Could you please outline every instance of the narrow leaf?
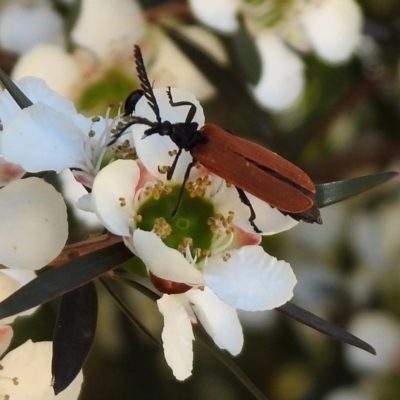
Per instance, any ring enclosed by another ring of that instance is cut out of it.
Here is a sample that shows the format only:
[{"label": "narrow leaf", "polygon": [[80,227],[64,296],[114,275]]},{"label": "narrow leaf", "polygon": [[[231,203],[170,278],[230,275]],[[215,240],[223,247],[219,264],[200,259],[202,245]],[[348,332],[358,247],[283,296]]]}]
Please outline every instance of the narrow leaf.
[{"label": "narrow leaf", "polygon": [[233,34],[229,36],[235,57],[235,61],[239,64],[242,71],[250,84],[255,85],[260,81],[262,68],[260,55],[254,40],[254,36],[251,35],[243,21],[241,19],[239,27]]},{"label": "narrow leaf", "polygon": [[0,80],[4,86],[5,87],[21,109],[31,106],[33,104],[25,95],[2,69],[0,69]]},{"label": "narrow leaf", "polygon": [[316,184],[316,205],[320,208],[328,206],[342,201],[349,198],[367,191],[376,187],[398,176],[397,172],[390,171],[387,172],[355,178],[347,180],[332,182],[321,184]]},{"label": "narrow leaf", "polygon": [[194,331],[196,340],[200,341],[209,349],[211,353],[225,365],[230,371],[246,388],[253,396],[256,400],[268,400],[265,396],[239,367],[234,361],[231,356],[227,353],[218,348],[209,336],[203,329],[196,325],[194,325]]},{"label": "narrow leaf", "polygon": [[366,351],[376,356],[376,351],[372,346],[348,332],[313,314],[290,302],[289,302],[276,309],[291,318],[333,338],[334,339],[361,349]]},{"label": "narrow leaf", "polygon": [[116,267],[132,257],[132,253],[125,247],[123,243],[118,243],[105,248],[101,249],[72,261],[59,267],[54,268],[34,279],[7,298],[0,303],[0,319],[17,314],[33,307],[43,304],[89,282]]},{"label": "narrow leaf", "polygon": [[108,292],[113,298],[117,304],[127,317],[132,323],[134,325],[152,341],[154,345],[160,346],[162,345],[161,341],[153,335],[145,325],[140,321],[136,317],[130,310],[124,301],[108,283],[104,278],[100,278],[101,283],[102,283]]},{"label": "narrow leaf", "polygon": [[91,282],[87,284],[67,293],[62,296],[58,312],[56,324],[53,339],[53,352],[52,365],[53,387],[55,395],[61,392],[71,384],[82,368],[91,348],[94,338],[97,324],[98,304],[96,289],[94,283]]}]

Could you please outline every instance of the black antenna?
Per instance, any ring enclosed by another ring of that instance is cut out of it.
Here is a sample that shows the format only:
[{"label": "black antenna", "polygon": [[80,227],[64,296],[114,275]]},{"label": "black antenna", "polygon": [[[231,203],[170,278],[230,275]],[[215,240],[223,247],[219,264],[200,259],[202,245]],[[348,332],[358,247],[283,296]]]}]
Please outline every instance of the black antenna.
[{"label": "black antenna", "polygon": [[156,117],[158,123],[162,123],[158,105],[151,85],[149,81],[140,48],[136,44],[134,47],[134,53],[136,68],[141,85],[141,87],[144,91],[144,95],[148,101],[149,106],[151,107]]}]

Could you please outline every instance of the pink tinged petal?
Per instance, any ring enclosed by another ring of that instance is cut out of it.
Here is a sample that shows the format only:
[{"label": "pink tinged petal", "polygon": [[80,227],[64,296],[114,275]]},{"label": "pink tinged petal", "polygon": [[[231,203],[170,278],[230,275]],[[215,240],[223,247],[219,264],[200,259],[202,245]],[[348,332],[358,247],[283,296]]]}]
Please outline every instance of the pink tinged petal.
[{"label": "pink tinged petal", "polygon": [[286,109],[295,104],[303,90],[304,83],[303,64],[299,57],[284,44],[280,38],[272,33],[266,32],[256,37],[256,42],[261,56],[262,66],[262,74],[260,80],[253,89],[254,95],[260,104],[275,111],[280,111]]},{"label": "pink tinged petal", "polygon": [[234,237],[233,248],[237,248],[242,247],[246,245],[258,245],[260,244],[262,240],[262,236],[260,234],[252,232],[247,232],[237,227],[235,227],[234,232]]},{"label": "pink tinged petal", "polygon": [[351,56],[361,39],[362,23],[363,24],[361,7],[353,0],[326,0],[316,5],[310,4],[302,14],[301,17],[302,22],[311,42],[319,56],[327,61],[334,63],[344,62]]},{"label": "pink tinged petal", "polygon": [[[40,342],[34,343],[30,340],[6,355],[1,362],[3,368],[1,372],[2,378],[7,377],[10,379],[0,379],[0,393],[8,394],[11,399],[29,399],[52,400],[74,400],[78,398],[83,380],[83,375],[81,371],[68,388],[56,396],[51,385],[51,372],[52,342]],[[18,379],[18,384],[14,383],[13,378]]]},{"label": "pink tinged petal", "polygon": [[76,94],[77,84],[82,77],[83,72],[76,59],[62,48],[54,45],[40,45],[33,48],[29,51],[23,54],[18,60],[13,69],[12,76],[13,79],[19,79],[25,76],[34,76],[45,80],[50,87],[58,93],[69,98]]},{"label": "pink tinged petal", "polygon": [[118,53],[131,51],[134,44],[140,42],[145,34],[146,28],[144,17],[140,8],[138,2],[130,0],[115,0],[111,2],[108,0],[83,0],[81,4],[79,16],[71,33],[73,39],[75,43],[94,52],[102,59],[109,57],[115,57]]},{"label": "pink tinged petal", "polygon": [[189,0],[190,6],[195,16],[203,23],[218,31],[225,33],[234,33],[238,28],[237,11],[240,3],[236,0]]},{"label": "pink tinged petal", "polygon": [[4,187],[0,192],[0,262],[10,268],[36,270],[46,265],[60,253],[65,244],[68,233],[67,213],[66,206],[62,197],[51,185],[38,178],[30,178],[22,180],[15,181]]},{"label": "pink tinged petal", "polygon": [[10,163],[6,161],[1,157],[0,158],[0,186],[4,186],[12,181],[20,179],[24,175],[26,171],[18,165],[16,164]]},{"label": "pink tinged petal", "polygon": [[189,300],[196,315],[207,332],[213,339],[219,348],[228,350],[231,354],[236,355],[240,352],[243,346],[243,334],[241,325],[235,308],[223,302],[217,296],[211,289],[205,286],[204,290],[193,289],[186,293]]},{"label": "pink tinged petal", "polygon": [[192,342],[194,339],[190,318],[183,305],[179,300],[182,296],[170,295],[164,294],[157,302],[160,313],[164,316],[164,327],[162,333],[162,338],[165,357],[168,364],[171,368],[175,377],[179,380],[185,380],[191,375],[193,364],[193,355]]},{"label": "pink tinged petal", "polygon": [[37,45],[42,43],[53,44],[60,46],[64,46],[65,44],[63,19],[49,6],[41,5],[33,7],[17,5],[14,6],[4,7],[0,15],[0,45],[3,49],[18,53],[23,53]]},{"label": "pink tinged petal", "polygon": [[[26,77],[15,82],[16,84],[21,90],[34,104],[40,102],[45,104],[57,110],[62,113],[67,115],[76,114],[76,109],[73,103],[50,89],[44,80],[33,77]],[[7,90],[3,90],[0,94],[0,116],[3,126],[7,126],[16,112],[20,111],[20,108]]]},{"label": "pink tinged petal", "polygon": [[193,266],[192,266],[180,252],[165,245],[159,237],[154,233],[136,229],[133,234],[133,243],[137,256],[142,259],[148,269],[156,276],[171,281],[185,283],[191,285],[204,285],[204,279],[201,273]]},{"label": "pink tinged petal", "polygon": [[0,324],[0,356],[4,354],[4,353],[8,348],[11,342],[13,335],[13,329],[8,325],[1,326]]},{"label": "pink tinged petal", "polygon": [[1,146],[3,154],[5,160],[21,165],[27,172],[38,172],[48,170],[52,170],[59,172],[67,168],[82,166],[86,160],[83,143],[83,137],[82,133],[69,119],[66,115],[42,103],[37,103],[16,113],[11,121],[5,128],[1,137]]},{"label": "pink tinged petal", "polygon": [[[158,133],[147,137],[143,137],[144,132],[148,127],[144,125],[133,125],[132,130],[135,147],[139,158],[148,171],[162,180],[166,180],[165,174],[160,174],[158,168],[165,165],[170,166],[175,157],[167,153],[178,149],[168,136],[161,137]],[[154,91],[160,111],[161,119],[172,123],[185,122],[190,106],[173,107],[169,104],[169,100],[167,94],[167,88],[156,88]],[[192,122],[198,123],[199,127],[203,126],[205,119],[203,109],[193,94],[184,90],[173,88],[171,91],[174,102],[187,101],[193,103],[196,108],[196,112]],[[174,181],[181,183],[188,164],[192,161],[192,157],[188,152],[184,151],[180,157],[173,176]],[[156,117],[153,111],[148,104],[147,99],[143,96],[136,105],[136,111],[135,115],[146,118],[151,121],[156,121]]]},{"label": "pink tinged petal", "polygon": [[139,168],[136,162],[132,160],[117,160],[102,169],[95,178],[93,185],[91,197],[93,210],[104,225],[109,231],[117,235],[128,236],[130,231],[130,225],[132,222],[132,218],[136,215],[136,211],[134,207],[134,200],[136,189],[140,176]]},{"label": "pink tinged petal", "polygon": [[237,250],[233,250],[229,252],[231,256],[229,260],[225,262],[218,256],[211,257],[203,268],[203,274],[207,284],[217,295],[222,300],[236,308],[251,311],[266,310],[275,308],[284,304],[293,297],[293,289],[297,281],[295,276],[289,264],[283,261],[280,261],[264,252],[261,246],[245,246]]}]

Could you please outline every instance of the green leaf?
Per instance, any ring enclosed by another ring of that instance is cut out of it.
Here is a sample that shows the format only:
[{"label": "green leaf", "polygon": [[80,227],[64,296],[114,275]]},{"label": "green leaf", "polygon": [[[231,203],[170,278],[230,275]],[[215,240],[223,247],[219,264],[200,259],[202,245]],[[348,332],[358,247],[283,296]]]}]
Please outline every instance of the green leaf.
[{"label": "green leaf", "polygon": [[96,251],[76,259],[59,267],[56,267],[42,274],[18,290],[0,303],[0,319],[17,314],[29,309],[47,302],[73,290],[87,283],[122,264],[133,256],[123,243],[118,243]]},{"label": "green leaf", "polygon": [[205,330],[198,325],[193,325],[196,340],[201,341],[217,359],[219,359],[228,369],[244,386],[255,399],[260,400],[268,400],[261,391],[255,385],[250,379],[239,367],[234,361],[232,357],[226,352],[218,348],[214,342],[210,337],[205,331]]},{"label": "green leaf", "polygon": [[250,84],[255,85],[259,82],[261,75],[262,67],[260,54],[255,44],[254,37],[250,35],[243,21],[241,19],[239,28],[234,34],[229,37],[231,44],[231,46],[235,56],[235,60],[239,65],[246,78]]},{"label": "green leaf", "polygon": [[380,185],[398,176],[397,172],[391,171],[387,172],[355,178],[347,180],[332,182],[321,184],[316,184],[316,193],[315,204],[320,208],[328,206],[342,201],[349,198],[367,191]]},{"label": "green leaf", "polygon": [[366,351],[376,356],[376,350],[369,344],[348,332],[315,315],[288,301],[286,304],[276,309],[277,310],[301,323],[329,336],[336,340],[346,343]]},{"label": "green leaf", "polygon": [[53,352],[52,365],[53,387],[55,395],[66,389],[73,381],[79,373],[88,355],[94,340],[96,330],[98,309],[98,303],[96,289],[94,283],[91,282],[63,295],[60,304],[53,339]]},{"label": "green leaf", "polygon": [[113,298],[122,311],[132,323],[134,325],[146,335],[155,345],[160,346],[162,345],[161,341],[152,334],[142,322],[138,320],[134,314],[130,311],[126,303],[108,283],[104,278],[100,278],[101,283],[102,283],[108,292]]},{"label": "green leaf", "polygon": [[33,103],[25,95],[8,76],[1,68],[0,70],[0,80],[4,86],[5,87],[21,109],[31,106]]}]

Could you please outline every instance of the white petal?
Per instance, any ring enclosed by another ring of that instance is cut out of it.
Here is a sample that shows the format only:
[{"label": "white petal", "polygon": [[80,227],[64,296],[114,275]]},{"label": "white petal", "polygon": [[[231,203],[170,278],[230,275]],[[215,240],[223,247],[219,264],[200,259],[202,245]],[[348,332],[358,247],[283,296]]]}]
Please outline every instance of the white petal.
[{"label": "white petal", "polygon": [[38,178],[30,178],[10,183],[0,191],[0,262],[10,268],[36,270],[46,265],[60,253],[66,241],[68,233],[68,228],[66,207],[62,197],[51,185]]},{"label": "white petal", "polygon": [[78,398],[83,380],[83,376],[81,371],[68,388],[56,396],[51,385],[51,372],[52,342],[40,342],[34,343],[29,340],[6,355],[1,362],[3,368],[0,375],[19,379],[17,386],[12,379],[0,379],[0,392],[8,394],[11,399],[69,400],[74,400]]},{"label": "white petal", "polygon": [[[177,147],[168,136],[162,137],[158,134],[143,138],[143,133],[148,128],[144,125],[135,125],[131,128],[137,153],[147,170],[155,176],[162,180],[166,179],[165,174],[160,174],[158,170],[159,166],[171,165],[175,156],[171,157],[167,152],[177,150]],[[184,106],[174,107],[169,104],[169,100],[167,94],[167,88],[155,88],[154,92],[160,111],[161,119],[172,123],[185,122],[190,106]],[[186,101],[192,103],[196,108],[196,112],[192,122],[196,122],[199,127],[203,126],[205,121],[203,109],[193,94],[183,90],[172,88],[171,93],[174,102]],[[192,161],[192,157],[188,152],[184,151],[180,157],[173,176],[174,181],[181,183],[188,164]],[[156,121],[156,116],[143,95],[136,106],[136,111],[135,115],[146,118],[151,121]]]},{"label": "white petal", "polygon": [[[255,223],[258,228],[262,231],[262,235],[270,235],[285,231],[293,227],[299,223],[292,218],[284,215],[276,209],[271,207],[266,203],[252,195],[246,192],[246,194],[251,203],[256,215]],[[221,190],[213,197],[213,201],[216,212],[227,216],[229,211],[234,211],[233,223],[243,230],[250,233],[254,233],[254,227],[249,223],[250,211],[249,207],[244,204],[241,201],[235,188],[223,186]]]},{"label": "white petal", "polygon": [[175,377],[179,380],[184,380],[191,375],[193,363],[193,355],[192,342],[194,339],[191,323],[188,315],[184,307],[179,301],[179,297],[175,295],[168,295],[164,294],[161,299],[157,300],[159,311],[164,315],[164,326],[162,336],[165,357],[168,364],[171,368]]},{"label": "white petal", "polygon": [[299,98],[304,86],[304,78],[303,73],[304,65],[297,55],[292,51],[275,35],[271,33],[266,32],[256,37],[256,43],[259,49],[262,62],[262,74],[260,80],[253,89],[254,94],[260,104],[275,111],[278,111],[286,109],[293,105]]},{"label": "white petal", "polygon": [[78,64],[77,60],[63,49],[57,46],[47,45],[40,45],[33,48],[29,51],[23,54],[18,60],[12,71],[12,79],[19,79],[25,76],[34,76],[45,80],[50,87],[58,93],[69,98],[73,97],[74,93],[77,89],[76,85],[82,77],[82,72]]},{"label": "white petal", "polygon": [[[26,77],[14,82],[18,87],[34,104],[40,102],[48,105],[62,113],[69,115],[74,114],[77,112],[73,103],[69,100],[61,96],[57,93],[50,89],[46,82],[41,79],[33,77]],[[0,94],[0,117],[4,126],[7,126],[17,111],[20,111],[20,108],[7,90],[3,90]]]},{"label": "white petal", "polygon": [[353,0],[326,0],[317,5],[311,5],[302,13],[301,18],[305,29],[317,53],[324,59],[330,62],[335,63],[346,61],[353,53],[361,38],[362,22],[362,14],[360,6]]},{"label": "white petal", "polygon": [[261,200],[250,194],[246,193],[251,203],[256,215],[256,219],[254,221],[257,227],[262,231],[262,235],[271,235],[279,233],[287,230],[292,228],[300,222],[295,220],[289,216],[283,214],[278,210],[269,206],[269,205]]},{"label": "white petal", "polygon": [[112,56],[121,51],[131,51],[134,44],[141,41],[145,33],[145,21],[140,8],[136,1],[128,0],[115,0],[111,2],[108,0],[83,0],[81,3],[79,16],[71,35],[75,43],[94,52],[102,59]]},{"label": "white petal", "polygon": [[[33,271],[23,270],[19,270],[3,269],[0,273],[0,301],[4,300],[27,283],[37,277]],[[29,315],[33,313],[38,307],[33,308],[25,311],[16,315],[5,318],[0,321],[0,325],[10,324],[19,316]]]},{"label": "white petal", "polygon": [[133,244],[138,257],[142,259],[147,268],[155,275],[160,278],[180,283],[185,283],[189,285],[204,285],[204,279],[201,273],[187,261],[185,257],[179,251],[166,246],[158,236],[154,233],[136,229],[133,234]]},{"label": "white petal", "polygon": [[84,140],[82,132],[72,123],[66,115],[42,103],[38,103],[26,108],[18,111],[10,122],[4,129],[1,139],[1,146],[3,154],[5,160],[21,165],[27,172],[38,172],[48,170],[52,170],[59,172],[67,168],[75,167],[79,167],[86,161],[83,143]]},{"label": "white petal", "polygon": [[23,53],[36,45],[41,43],[54,44],[60,46],[64,46],[65,42],[63,31],[64,31],[63,21],[57,13],[49,6],[24,7],[19,5],[4,7],[0,15],[0,45],[3,49],[19,53]]},{"label": "white petal", "polygon": [[240,352],[243,346],[243,334],[241,325],[235,308],[225,303],[219,299],[211,289],[205,286],[204,290],[193,289],[185,293],[191,303],[194,310],[198,318],[207,332],[213,339],[219,348],[228,350],[231,354],[236,355]]},{"label": "white petal", "polygon": [[3,325],[5,326],[0,326],[0,356],[4,354],[4,353],[8,348],[11,342],[13,335],[13,329],[8,325]]},{"label": "white petal", "polygon": [[292,298],[293,294],[293,289],[296,283],[296,278],[289,264],[283,261],[279,261],[275,258],[265,253],[261,246],[245,246],[237,250],[230,251],[231,257],[226,263],[218,256],[211,257],[204,266],[203,273],[207,285],[225,302],[236,308],[252,311],[272,309],[281,306]]},{"label": "white petal", "polygon": [[189,0],[190,7],[197,18],[203,23],[218,31],[225,33],[232,33],[238,29],[237,12],[239,5],[237,0]]},{"label": "white petal", "polygon": [[[94,181],[91,196],[93,210],[101,221],[112,233],[123,236],[129,236],[129,225],[132,218],[136,215],[136,211],[134,207],[134,199],[136,188],[140,178],[140,173],[139,168],[136,162],[132,160],[117,160],[102,169],[97,175]],[[125,205],[121,206],[121,199],[124,199]]]},{"label": "white petal", "polygon": [[87,190],[79,183],[75,180],[74,176],[70,170],[66,169],[58,175],[59,181],[61,185],[64,199],[67,204],[71,205],[75,204],[75,208],[71,210],[76,218],[80,221],[84,223],[85,227],[90,229],[92,231],[101,231],[102,225],[98,218],[94,213],[91,200],[91,193],[87,193]]}]

